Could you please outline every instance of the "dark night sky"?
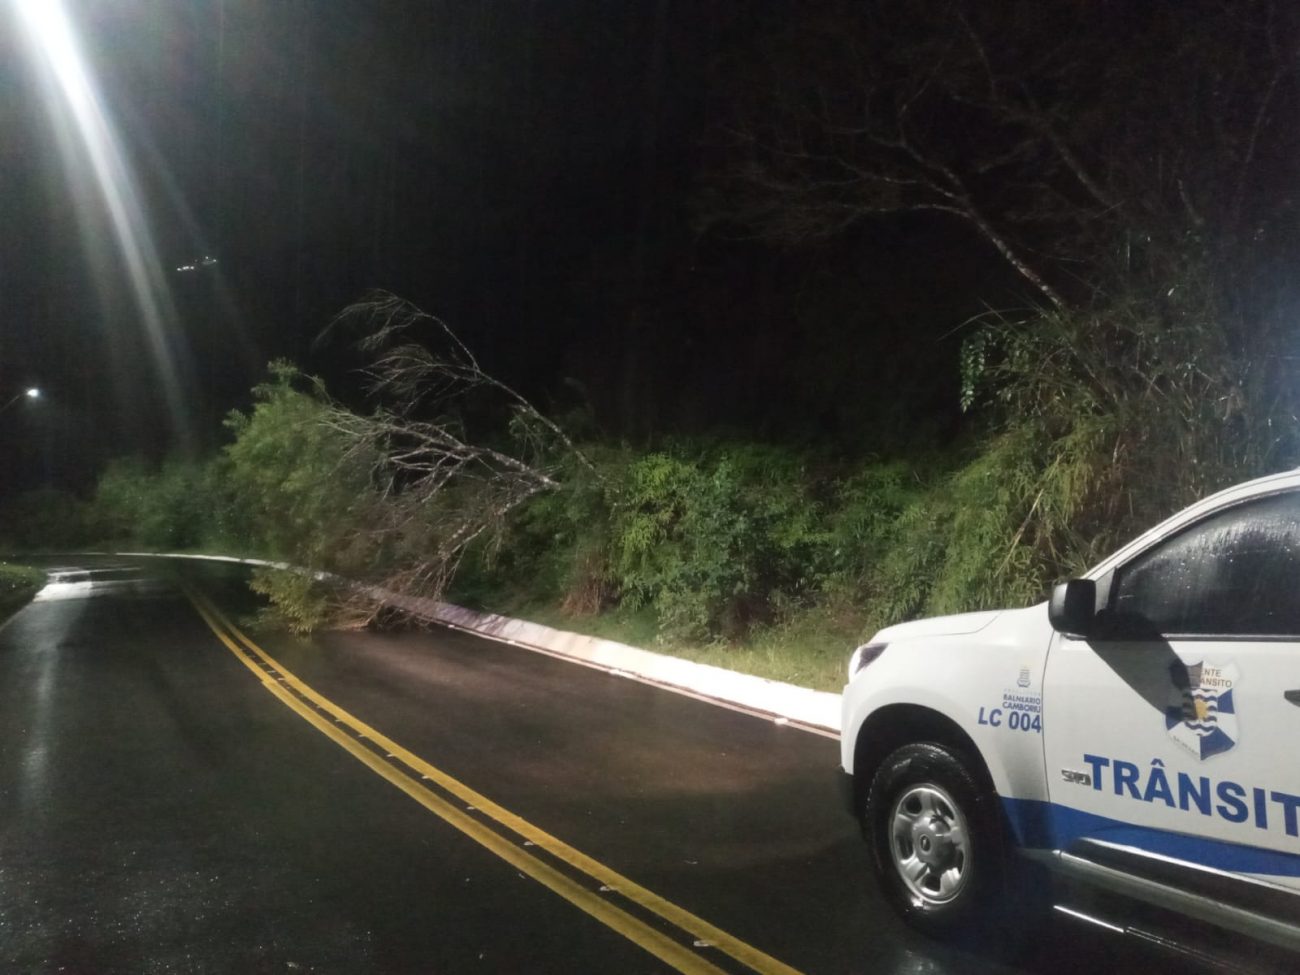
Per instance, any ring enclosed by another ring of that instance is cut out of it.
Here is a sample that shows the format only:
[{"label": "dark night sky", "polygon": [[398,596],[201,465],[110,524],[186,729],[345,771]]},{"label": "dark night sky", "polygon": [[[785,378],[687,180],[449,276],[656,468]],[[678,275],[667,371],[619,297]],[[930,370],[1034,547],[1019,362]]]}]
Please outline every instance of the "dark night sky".
[{"label": "dark night sky", "polygon": [[[608,433],[652,434],[720,422],[764,434],[773,378],[785,372],[802,414],[835,430],[835,404],[820,402],[818,376],[800,376],[791,343],[831,345],[816,361],[880,377],[903,365],[857,357],[833,331],[801,336],[801,323],[762,313],[791,293],[809,294],[809,314],[835,314],[838,275],[863,277],[853,250],[793,259],[754,244],[702,242],[691,233],[692,182],[700,160],[709,61],[728,40],[752,28],[754,5],[582,0],[375,0],[84,1],[68,7],[136,178],[176,310],[166,324],[197,445],[218,441],[220,415],[243,402],[271,357],[289,356],[349,395],[349,352],[341,348],[313,349],[311,342],[336,311],[371,288],[388,289],[445,318],[489,367],[552,409],[572,405],[570,377],[580,381]],[[42,87],[7,9],[0,19],[0,295],[0,396],[37,382],[49,391],[44,403],[17,405],[0,418],[0,450],[9,489],[49,480],[74,484],[106,456],[134,449],[157,455],[179,443],[107,223],[81,178],[64,166]],[[864,231],[857,253],[871,253],[877,308],[890,307],[894,329],[938,293],[958,295],[931,318],[948,326],[961,318],[994,266],[969,257],[968,237],[908,221]],[[653,357],[659,387],[652,396],[622,383],[619,363],[629,356]],[[649,303],[657,310],[631,346],[628,327]],[[219,262],[187,273],[173,270],[206,254]],[[712,400],[686,394],[706,384],[717,390]]]}]

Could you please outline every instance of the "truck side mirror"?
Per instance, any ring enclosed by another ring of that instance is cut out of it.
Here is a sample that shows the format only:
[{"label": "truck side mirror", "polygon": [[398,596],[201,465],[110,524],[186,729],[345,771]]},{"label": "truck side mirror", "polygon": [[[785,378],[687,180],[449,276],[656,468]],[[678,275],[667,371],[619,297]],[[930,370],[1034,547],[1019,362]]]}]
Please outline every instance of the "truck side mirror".
[{"label": "truck side mirror", "polygon": [[1094,581],[1085,579],[1074,579],[1058,585],[1053,591],[1048,608],[1049,621],[1055,630],[1065,634],[1086,638],[1094,631],[1096,617],[1096,585]]}]

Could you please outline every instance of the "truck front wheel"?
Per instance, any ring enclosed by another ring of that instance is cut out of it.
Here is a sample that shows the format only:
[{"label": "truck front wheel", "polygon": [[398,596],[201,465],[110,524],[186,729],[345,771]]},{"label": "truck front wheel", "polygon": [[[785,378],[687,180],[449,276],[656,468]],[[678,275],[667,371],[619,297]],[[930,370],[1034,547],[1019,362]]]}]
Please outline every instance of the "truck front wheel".
[{"label": "truck front wheel", "polygon": [[912,925],[933,934],[950,934],[986,917],[1000,896],[1003,855],[995,795],[981,783],[961,754],[937,744],[921,743],[904,745],[886,757],[871,781],[862,822],[872,849],[882,892],[895,910]]}]

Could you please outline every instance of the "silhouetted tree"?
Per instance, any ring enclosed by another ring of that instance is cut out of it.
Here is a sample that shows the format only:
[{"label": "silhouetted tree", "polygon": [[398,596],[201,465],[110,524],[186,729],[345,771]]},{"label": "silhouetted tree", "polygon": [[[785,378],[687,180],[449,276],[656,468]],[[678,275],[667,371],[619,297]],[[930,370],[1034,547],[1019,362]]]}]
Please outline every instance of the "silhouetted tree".
[{"label": "silhouetted tree", "polygon": [[1267,0],[1149,5],[1085,0],[1030,0],[993,4],[962,0],[876,0],[811,4],[780,20],[720,63],[714,108],[715,166],[701,214],[706,225],[724,224],[760,238],[792,244],[831,238],[878,214],[935,211],[967,224],[1053,306],[1082,301],[1113,285],[1115,273],[1141,272],[1155,279],[1187,256],[1240,259],[1240,251],[1293,231],[1296,201],[1290,189],[1300,174],[1295,118],[1300,27],[1297,8]]}]

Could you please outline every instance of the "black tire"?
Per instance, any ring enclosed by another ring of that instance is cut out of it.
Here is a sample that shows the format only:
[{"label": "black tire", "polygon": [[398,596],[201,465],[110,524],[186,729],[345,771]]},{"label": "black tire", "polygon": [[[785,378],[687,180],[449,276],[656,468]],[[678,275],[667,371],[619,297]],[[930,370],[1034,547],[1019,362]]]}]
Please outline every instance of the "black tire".
[{"label": "black tire", "polygon": [[945,937],[972,930],[996,919],[1004,888],[1005,855],[996,796],[971,761],[959,752],[937,744],[920,743],[903,746],[886,757],[871,781],[863,816],[864,833],[870,845],[881,891],[891,906],[905,921],[926,933]]}]

